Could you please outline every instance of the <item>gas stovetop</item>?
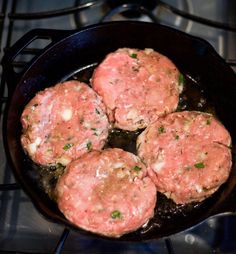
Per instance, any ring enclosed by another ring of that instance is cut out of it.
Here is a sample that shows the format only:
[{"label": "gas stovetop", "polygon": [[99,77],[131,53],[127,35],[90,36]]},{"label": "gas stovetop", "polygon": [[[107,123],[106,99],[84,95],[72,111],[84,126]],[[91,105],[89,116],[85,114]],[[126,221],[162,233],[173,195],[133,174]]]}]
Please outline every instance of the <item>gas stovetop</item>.
[{"label": "gas stovetop", "polygon": [[[236,17],[235,12],[236,4],[235,0],[200,0],[196,1],[188,0],[143,1],[139,0],[122,1],[111,1],[107,0],[95,1],[82,0],[68,1],[59,0],[55,1],[20,0],[1,0],[0,5],[0,31],[1,57],[6,49],[28,31],[35,28],[68,29],[78,29],[88,25],[106,21],[125,20],[138,20],[150,22],[156,22],[170,26],[205,39],[210,42],[216,50],[230,65],[236,72]],[[154,242],[142,243],[120,243],[92,238],[80,235],[76,231],[70,230],[61,225],[53,223],[45,219],[34,207],[29,199],[15,181],[5,157],[2,138],[1,134],[0,146],[0,253],[121,253],[140,253],[144,254],[167,253],[236,253],[236,217],[232,215],[222,215],[211,218],[188,230]],[[14,63],[15,68],[23,68],[25,63],[43,47],[43,42],[38,42],[21,58],[17,59]],[[0,96],[1,116],[1,125],[3,121],[3,114],[8,95],[5,79],[1,72]]]}]

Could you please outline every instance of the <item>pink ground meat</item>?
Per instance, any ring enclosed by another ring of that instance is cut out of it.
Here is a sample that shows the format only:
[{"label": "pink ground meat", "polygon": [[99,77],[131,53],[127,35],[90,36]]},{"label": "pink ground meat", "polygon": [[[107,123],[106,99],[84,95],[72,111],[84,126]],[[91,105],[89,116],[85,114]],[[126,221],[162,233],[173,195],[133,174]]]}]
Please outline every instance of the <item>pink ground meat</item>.
[{"label": "pink ground meat", "polygon": [[21,119],[23,129],[23,133],[21,137],[21,142],[24,149],[35,163],[43,165],[54,165],[58,163],[65,165],[72,160],[93,149],[102,149],[108,135],[109,124],[105,108],[99,96],[86,84],[76,81],[67,81],[46,89],[37,93],[35,97],[31,100],[25,108],[22,114]]},{"label": "pink ground meat", "polygon": [[182,84],[179,80],[180,74],[177,68],[170,59],[151,49],[142,50],[126,48],[121,48],[114,52],[107,55],[100,65],[95,70],[91,80],[92,85],[95,91],[102,97],[104,102],[108,109],[109,119],[117,128],[133,131],[137,129],[145,128],[148,124],[156,120],[158,117],[174,111],[177,107],[179,99],[179,94],[182,90]]},{"label": "pink ground meat", "polygon": [[147,175],[147,171],[145,166],[138,157],[131,153],[115,148],[101,151],[93,151],[72,162],[66,167],[66,171],[60,178],[57,184],[56,190],[58,198],[58,204],[59,208],[68,220],[79,227],[92,232],[111,237],[119,237],[124,234],[133,231],[137,229],[147,222],[153,215],[156,202],[156,189],[154,184]]},{"label": "pink ground meat", "polygon": [[231,166],[231,151],[229,147],[231,143],[230,135],[223,125],[210,114],[193,111],[191,112],[186,111],[169,114],[165,117],[161,118],[151,125],[138,137],[137,144],[138,154],[148,167],[148,171],[150,176],[155,183],[158,191],[164,193],[167,197],[172,199],[178,204],[189,203],[193,201],[200,201],[208,197],[218,189],[227,179],[229,175]]}]

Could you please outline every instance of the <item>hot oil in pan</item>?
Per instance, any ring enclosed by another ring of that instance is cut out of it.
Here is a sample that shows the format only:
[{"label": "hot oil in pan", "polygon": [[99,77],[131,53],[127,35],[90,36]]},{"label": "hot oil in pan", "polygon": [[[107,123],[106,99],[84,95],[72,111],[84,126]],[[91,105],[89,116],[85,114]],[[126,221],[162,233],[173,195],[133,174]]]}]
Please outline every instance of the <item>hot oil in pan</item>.
[{"label": "hot oil in pan", "polygon": [[[182,219],[187,218],[191,213],[191,216],[204,206],[204,202],[185,205],[176,205],[173,201],[169,200],[162,194],[158,193],[158,202],[156,207],[154,216],[147,224],[137,231],[130,234],[139,235],[148,235],[153,233],[154,231],[166,226],[166,224],[170,224]],[[180,100],[177,111],[190,110],[194,110],[207,112],[215,114],[214,105],[208,100],[205,94],[203,86],[189,75],[185,74],[184,77],[184,88],[180,98]],[[54,192],[54,189],[58,178],[64,172],[64,167],[58,164],[57,166],[48,168],[49,167],[38,167],[32,171],[37,171],[37,183],[41,189],[48,194],[49,198],[55,201],[56,199]],[[120,130],[121,129],[112,129],[109,134],[108,140],[104,148],[112,148],[117,147],[133,153],[137,155],[136,146],[136,142],[137,136],[143,131],[141,130],[133,132]],[[62,81],[70,80],[73,79],[84,82],[88,84],[93,72],[93,71],[97,64],[95,63],[77,70],[65,77]]]}]

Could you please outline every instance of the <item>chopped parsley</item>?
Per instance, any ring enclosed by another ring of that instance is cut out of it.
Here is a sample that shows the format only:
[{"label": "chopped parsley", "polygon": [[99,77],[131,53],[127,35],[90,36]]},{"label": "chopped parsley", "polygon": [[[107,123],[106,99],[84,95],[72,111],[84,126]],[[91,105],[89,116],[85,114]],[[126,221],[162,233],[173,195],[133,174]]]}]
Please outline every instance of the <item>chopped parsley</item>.
[{"label": "chopped parsley", "polygon": [[66,151],[70,149],[74,144],[72,143],[66,143],[68,144],[64,145],[63,149]]},{"label": "chopped parsley", "polygon": [[205,167],[204,163],[203,162],[199,162],[199,163],[194,164],[195,168],[201,169]]},{"label": "chopped parsley", "polygon": [[158,129],[158,133],[161,134],[165,132],[165,130],[164,126],[160,126]]},{"label": "chopped parsley", "polygon": [[136,167],[133,167],[133,170],[138,172],[138,170],[139,172],[142,168],[138,166],[134,166]]},{"label": "chopped parsley", "polygon": [[95,107],[95,112],[98,114],[100,114],[100,111],[96,108]]},{"label": "chopped parsley", "polygon": [[120,218],[121,216],[121,212],[118,210],[113,210],[115,211],[111,212],[111,218],[116,219],[116,218]]},{"label": "chopped parsley", "polygon": [[94,131],[93,135],[98,136],[97,129],[95,128],[91,128],[92,131]]},{"label": "chopped parsley", "polygon": [[137,59],[137,54],[136,53],[132,53],[131,55],[130,53],[130,57],[136,59]]},{"label": "chopped parsley", "polygon": [[65,167],[63,164],[59,163],[56,164],[56,169],[64,169]]},{"label": "chopped parsley", "polygon": [[92,149],[92,142],[90,141],[88,141],[86,145],[88,151],[91,151]]},{"label": "chopped parsley", "polygon": [[208,125],[212,124],[211,123],[211,122],[208,118],[206,121],[207,126]]},{"label": "chopped parsley", "polygon": [[184,76],[182,75],[184,74],[179,74],[178,81],[178,85],[180,86],[184,84],[185,80]]},{"label": "chopped parsley", "polygon": [[175,138],[177,140],[179,140],[179,135],[176,135]]}]

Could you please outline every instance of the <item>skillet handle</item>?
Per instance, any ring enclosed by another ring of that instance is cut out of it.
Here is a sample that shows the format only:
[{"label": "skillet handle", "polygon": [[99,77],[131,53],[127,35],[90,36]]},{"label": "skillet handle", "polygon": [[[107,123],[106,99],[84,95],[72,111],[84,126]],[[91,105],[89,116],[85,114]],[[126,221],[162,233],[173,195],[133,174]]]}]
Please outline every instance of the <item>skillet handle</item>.
[{"label": "skillet handle", "polygon": [[[27,69],[37,57],[49,48],[56,43],[74,32],[71,30],[64,30],[42,29],[34,29],[27,33],[21,38],[11,47],[7,49],[2,60],[3,74],[6,80],[8,88],[9,94],[10,96],[15,88],[19,80]],[[41,45],[36,47],[32,45]],[[39,49],[37,48],[42,47]]]}]

